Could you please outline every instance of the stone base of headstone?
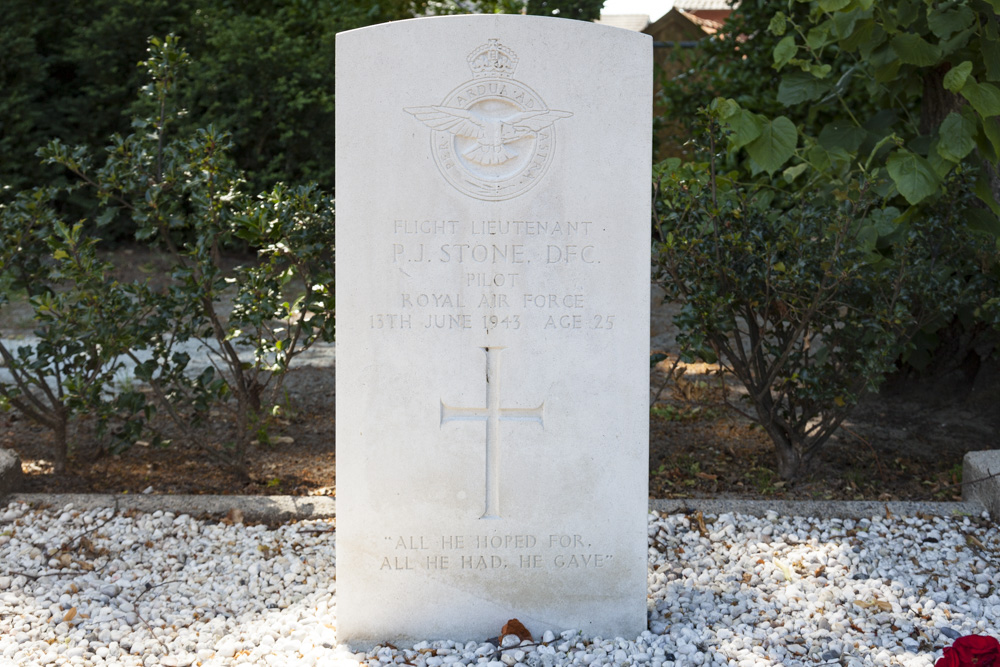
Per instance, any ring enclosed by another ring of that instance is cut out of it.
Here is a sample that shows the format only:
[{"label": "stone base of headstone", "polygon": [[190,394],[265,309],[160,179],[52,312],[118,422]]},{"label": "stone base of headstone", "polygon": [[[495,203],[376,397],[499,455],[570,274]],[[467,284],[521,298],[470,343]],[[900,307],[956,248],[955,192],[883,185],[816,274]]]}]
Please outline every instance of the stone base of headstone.
[{"label": "stone base of headstone", "polygon": [[963,474],[962,497],[963,501],[979,501],[989,512],[992,520],[1000,524],[1000,449],[969,452],[965,455],[963,463]]}]

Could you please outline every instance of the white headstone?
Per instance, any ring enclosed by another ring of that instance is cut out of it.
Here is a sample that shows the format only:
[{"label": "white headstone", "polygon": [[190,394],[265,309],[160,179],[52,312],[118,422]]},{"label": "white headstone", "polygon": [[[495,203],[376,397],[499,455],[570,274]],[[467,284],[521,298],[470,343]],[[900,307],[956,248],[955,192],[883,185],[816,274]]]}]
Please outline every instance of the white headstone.
[{"label": "white headstone", "polygon": [[337,146],[337,608],[339,640],[346,643],[492,638],[508,619],[517,618],[536,636],[546,630],[635,637],[646,628],[649,296],[652,45],[649,36],[583,22],[537,17],[492,15],[416,19],[338,34],[336,62]]}]

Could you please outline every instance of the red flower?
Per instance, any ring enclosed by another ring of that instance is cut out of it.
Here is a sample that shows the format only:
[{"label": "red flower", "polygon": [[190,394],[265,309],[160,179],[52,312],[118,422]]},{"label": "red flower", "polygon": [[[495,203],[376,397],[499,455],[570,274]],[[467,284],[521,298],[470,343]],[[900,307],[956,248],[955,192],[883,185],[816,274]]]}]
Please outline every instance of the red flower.
[{"label": "red flower", "polygon": [[936,662],[935,667],[1000,667],[1000,643],[994,637],[971,635],[958,638],[951,647],[946,647],[942,657]]}]

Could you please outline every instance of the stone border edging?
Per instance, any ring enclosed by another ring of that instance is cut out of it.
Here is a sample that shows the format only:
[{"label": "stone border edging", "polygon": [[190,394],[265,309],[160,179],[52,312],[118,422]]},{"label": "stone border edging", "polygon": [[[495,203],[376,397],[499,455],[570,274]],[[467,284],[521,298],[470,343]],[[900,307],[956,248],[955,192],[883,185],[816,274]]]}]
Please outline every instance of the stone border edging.
[{"label": "stone border edging", "polygon": [[242,519],[246,521],[275,522],[335,517],[335,501],[333,497],[319,496],[236,496],[212,495],[76,494],[14,493],[3,499],[4,504],[23,502],[33,506],[46,505],[59,508],[71,503],[76,509],[90,509],[116,506],[121,510],[134,510],[149,513],[157,511],[168,511],[180,515],[223,517],[235,509],[242,513]]},{"label": "stone border edging", "polygon": [[[78,509],[118,506],[122,510],[130,509],[145,512],[164,511],[195,516],[224,516],[233,510],[240,510],[245,521],[278,522],[336,517],[335,498],[326,496],[237,496],[203,495],[21,494],[15,493],[3,497],[3,504],[22,502],[35,506],[42,505],[61,507],[71,503]],[[780,501],[727,499],[651,499],[649,503],[649,510],[671,514],[701,512],[715,515],[727,513],[763,516],[772,511],[782,516],[801,516],[815,518],[869,518],[873,516],[915,516],[919,514],[944,517],[960,515],[980,516],[987,509],[978,502]]]},{"label": "stone border edging", "polygon": [[894,517],[919,515],[944,516],[967,515],[978,517],[987,509],[979,502],[841,501],[743,500],[738,499],[650,499],[650,509],[669,514],[700,511],[704,513],[717,515],[725,513],[750,515],[762,517],[772,510],[781,516],[800,516],[823,519],[832,518],[849,518],[858,519],[890,515]]}]

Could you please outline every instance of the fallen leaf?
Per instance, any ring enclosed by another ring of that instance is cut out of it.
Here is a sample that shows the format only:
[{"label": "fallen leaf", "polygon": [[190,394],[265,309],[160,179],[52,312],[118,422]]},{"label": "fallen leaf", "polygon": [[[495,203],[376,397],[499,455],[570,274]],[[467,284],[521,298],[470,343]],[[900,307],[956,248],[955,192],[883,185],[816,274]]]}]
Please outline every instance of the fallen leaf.
[{"label": "fallen leaf", "polygon": [[72,606],[66,613],[63,618],[63,621],[67,623],[71,621],[76,617],[77,613],[77,608]]},{"label": "fallen leaf", "polygon": [[718,479],[718,475],[711,474],[703,472],[698,472],[696,476],[703,479],[714,481]]},{"label": "fallen leaf", "polygon": [[506,621],[502,629],[500,635],[501,640],[508,635],[514,635],[523,641],[532,641],[532,635],[527,629],[517,618]]},{"label": "fallen leaf", "polygon": [[702,537],[708,537],[709,535],[704,519],[702,511],[698,510],[694,516],[697,523],[699,532]]},{"label": "fallen leaf", "polygon": [[233,507],[227,514],[225,518],[222,522],[231,525],[238,524],[242,524],[244,520],[243,512],[238,508]]}]

